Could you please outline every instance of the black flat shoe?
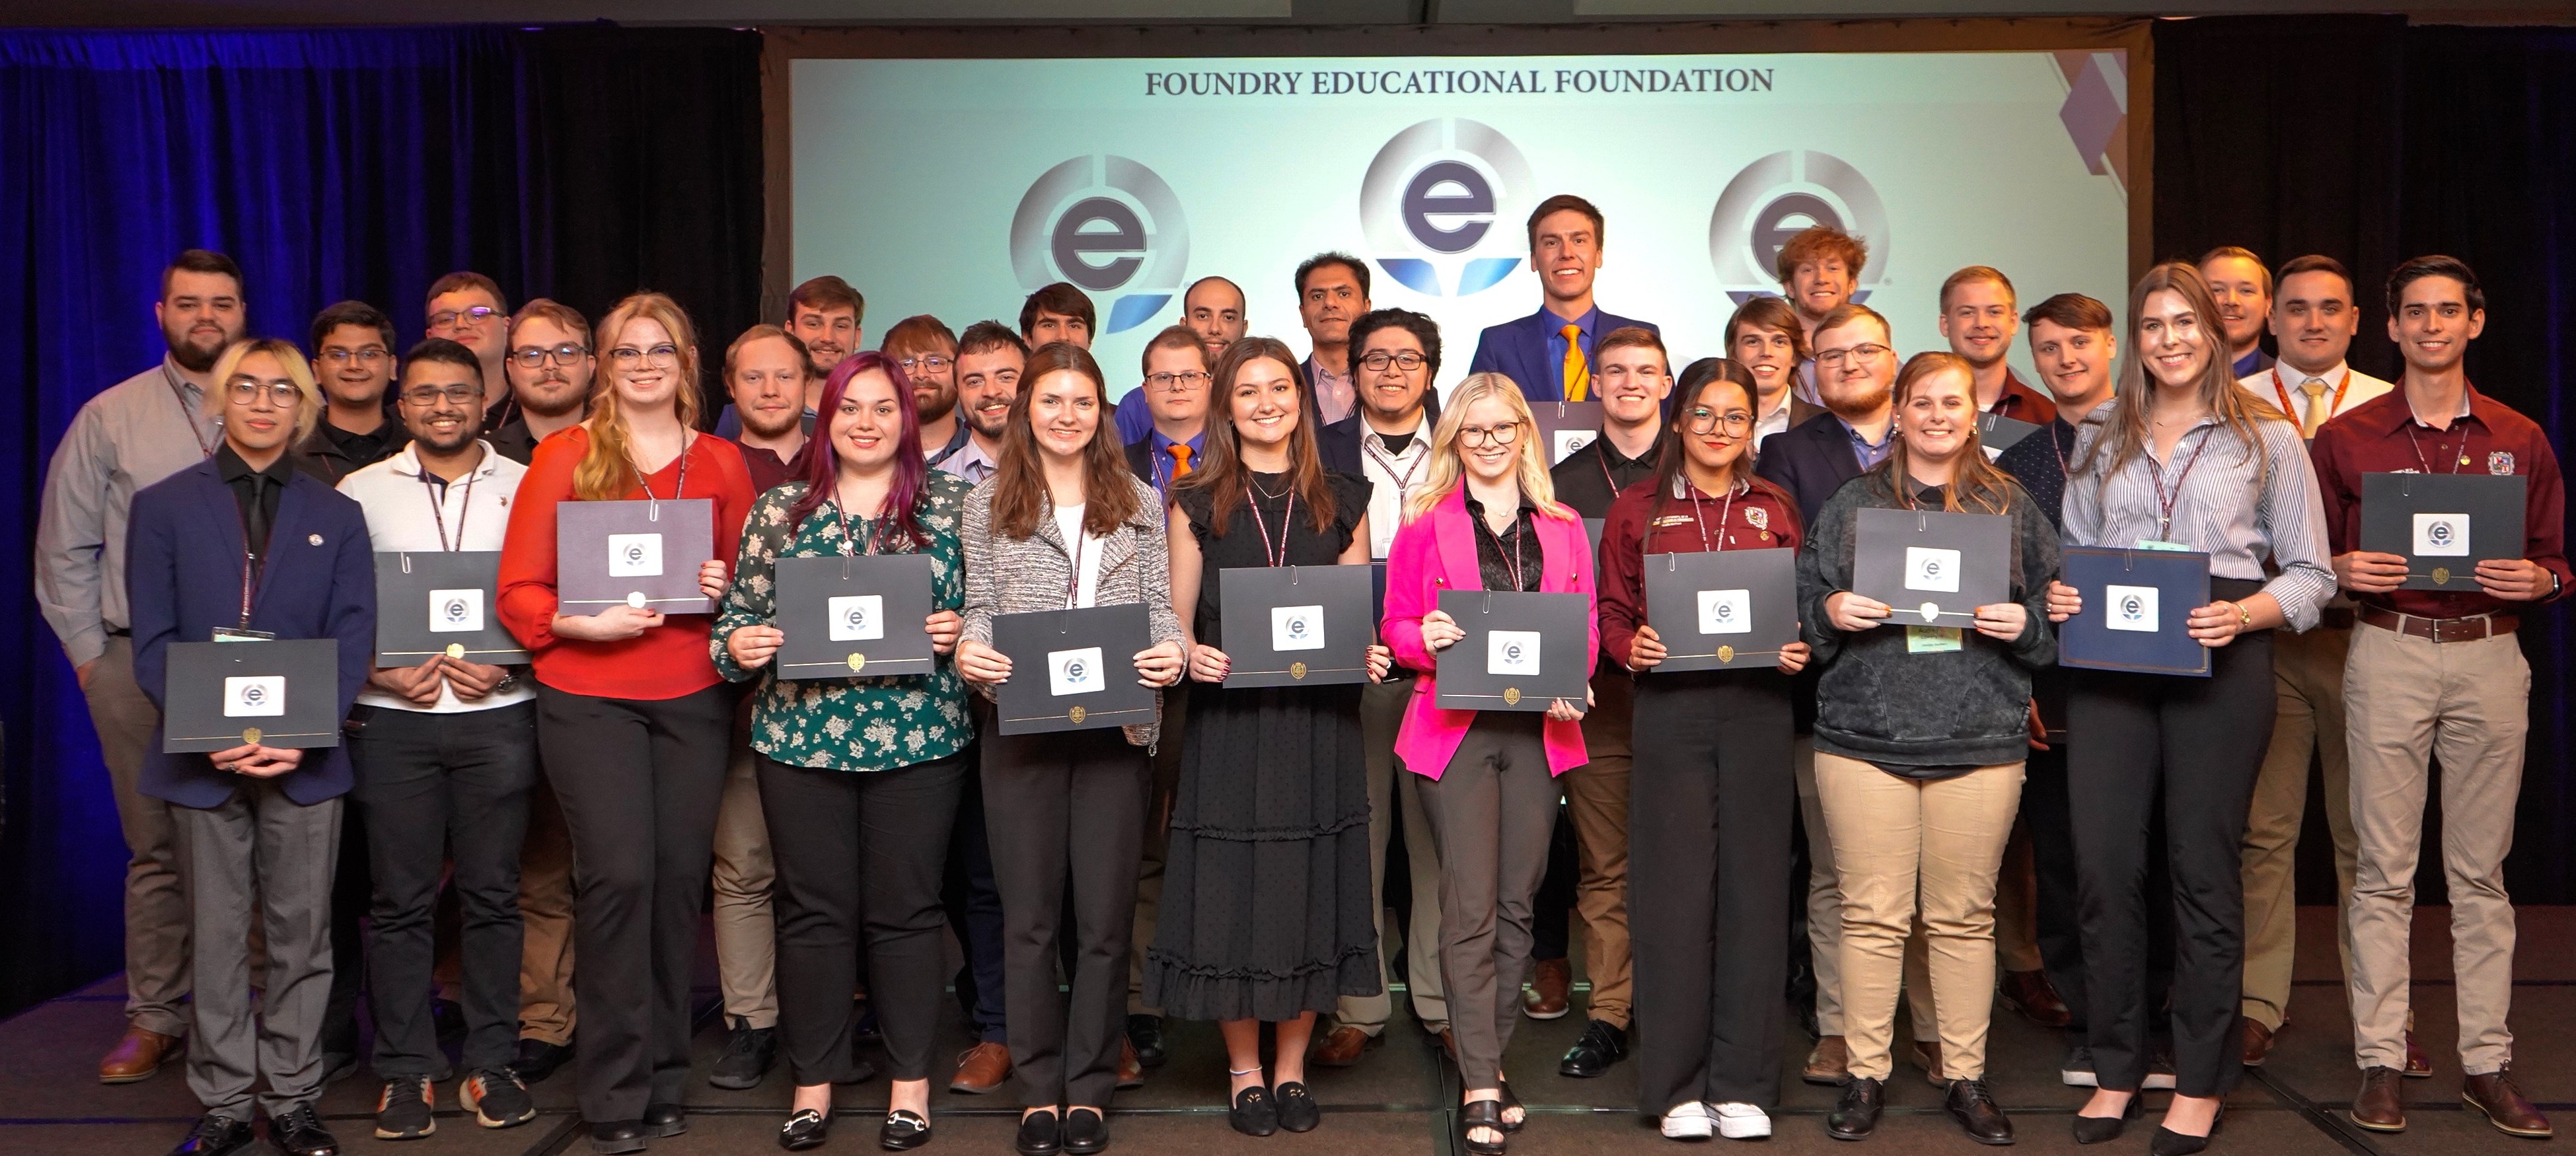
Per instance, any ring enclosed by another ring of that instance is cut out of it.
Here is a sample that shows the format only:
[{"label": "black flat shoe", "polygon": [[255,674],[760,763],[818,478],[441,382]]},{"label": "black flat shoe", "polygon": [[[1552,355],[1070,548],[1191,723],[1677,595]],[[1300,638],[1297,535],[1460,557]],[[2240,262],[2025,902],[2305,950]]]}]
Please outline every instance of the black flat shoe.
[{"label": "black flat shoe", "polygon": [[213,1113],[202,1116],[186,1139],[170,1152],[170,1156],[239,1156],[254,1149],[258,1138],[249,1122]]},{"label": "black flat shoe", "polygon": [[1826,1126],[1829,1136],[1839,1140],[1859,1140],[1868,1137],[1874,1130],[1884,1105],[1884,1081],[1876,1079],[1855,1077],[1843,1089],[1840,1099],[1827,1117]]},{"label": "black flat shoe", "polygon": [[1237,1092],[1229,1109],[1229,1121],[1234,1130],[1252,1137],[1267,1137],[1277,1133],[1279,1122],[1278,1105],[1265,1087],[1255,1084]]},{"label": "black flat shoe", "polygon": [[1028,1113],[1023,1117],[1015,1138],[1015,1149],[1022,1156],[1053,1156],[1061,1150],[1060,1121],[1057,1113],[1049,1109]]},{"label": "black flat shoe", "polygon": [[[1505,1156],[1509,1130],[1503,1122],[1501,1102],[1496,1100],[1477,1100],[1465,1105],[1460,1114],[1460,1133],[1463,1147],[1472,1156]],[[1472,1137],[1477,1129],[1487,1129],[1504,1138],[1489,1142],[1479,1142]]]},{"label": "black flat shoe", "polygon": [[1280,1128],[1291,1133],[1309,1133],[1321,1124],[1320,1107],[1305,1084],[1300,1081],[1281,1082],[1273,1091],[1277,1102],[1277,1123]]},{"label": "black flat shoe", "polygon": [[2014,1141],[2013,1128],[2008,1118],[1996,1103],[1986,1082],[1981,1079],[1955,1079],[1949,1082],[1945,1098],[1945,1109],[1970,1139],[1978,1143],[1993,1146],[2011,1145]]},{"label": "black flat shoe", "polygon": [[594,1124],[591,1133],[591,1147],[594,1152],[606,1156],[645,1151],[648,1146],[648,1131],[641,1121],[618,1121]]},{"label": "black flat shoe", "polygon": [[931,1127],[926,1118],[906,1110],[895,1110],[889,1112],[880,1129],[879,1138],[880,1147],[889,1151],[905,1151],[925,1145],[931,1139]]},{"label": "black flat shoe", "polygon": [[2192,1156],[2207,1149],[2224,1120],[2225,1111],[2223,1103],[2212,1120],[2208,1136],[2191,1136],[2173,1131],[2160,1125],[2151,1139],[2150,1156]]},{"label": "black flat shoe", "polygon": [[1063,1151],[1074,1156],[1084,1156],[1104,1150],[1108,1145],[1110,1137],[1103,1110],[1092,1107],[1072,1107],[1067,1110],[1061,1129]]},{"label": "black flat shoe", "polygon": [[1126,1020],[1126,1035],[1136,1054],[1138,1062],[1143,1068],[1152,1069],[1162,1066],[1168,1057],[1162,1017],[1148,1014],[1130,1014]]},{"label": "black flat shoe", "polygon": [[777,1139],[780,1148],[791,1151],[801,1151],[821,1146],[827,1141],[831,1120],[830,1115],[811,1109],[801,1109],[794,1112],[780,1128]]},{"label": "black flat shoe", "polygon": [[552,1044],[530,1038],[523,1038],[518,1042],[516,1056],[508,1066],[524,1083],[533,1084],[541,1082],[571,1060],[574,1050],[571,1046]]},{"label": "black flat shoe", "polygon": [[2073,1136],[2079,1144],[2086,1145],[2110,1142],[2122,1135],[2126,1121],[2140,1118],[2143,1113],[2143,1097],[2133,1093],[2121,1115],[2114,1117],[2097,1117],[2078,1115],[2073,1118]]},{"label": "black flat shoe", "polygon": [[660,1137],[671,1137],[683,1134],[687,1131],[687,1120],[685,1108],[678,1104],[648,1105],[641,1122],[652,1135]]},{"label": "black flat shoe", "polygon": [[[1522,1102],[1512,1090],[1507,1081],[1503,1081],[1499,1089],[1500,1095],[1500,1103],[1504,1121],[1503,1127],[1506,1133],[1516,1134],[1525,1126],[1528,1112]],[[1517,1109],[1522,1117],[1516,1121],[1511,1118],[1510,1113]]]}]

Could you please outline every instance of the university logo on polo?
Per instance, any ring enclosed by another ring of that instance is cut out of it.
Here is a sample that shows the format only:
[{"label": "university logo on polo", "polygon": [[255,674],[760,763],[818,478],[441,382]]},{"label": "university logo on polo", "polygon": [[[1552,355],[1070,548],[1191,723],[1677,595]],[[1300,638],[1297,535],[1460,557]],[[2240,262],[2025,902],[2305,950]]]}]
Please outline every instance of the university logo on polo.
[{"label": "university logo on polo", "polygon": [[1395,134],[1377,151],[1364,175],[1359,201],[1362,232],[1373,259],[1393,280],[1426,297],[1469,296],[1494,287],[1522,265],[1529,253],[1520,223],[1536,201],[1536,186],[1528,162],[1516,145],[1493,127],[1464,117],[1421,121]]},{"label": "university logo on polo", "polygon": [[2509,450],[2493,450],[2487,456],[2487,467],[2490,475],[2512,475],[2515,471],[2515,455]]},{"label": "university logo on polo", "polygon": [[1017,207],[1011,227],[1010,250],[1014,273],[1026,291],[1064,280],[1107,302],[1101,334],[1115,334],[1144,324],[1168,304],[1181,286],[1188,259],[1189,229],[1180,201],[1167,183],[1149,167],[1131,159],[1106,153],[1070,158],[1047,170],[1030,186]]},{"label": "university logo on polo", "polygon": [[1736,304],[1781,291],[1775,261],[1782,247],[1801,230],[1820,225],[1839,229],[1863,241],[1868,253],[1863,280],[1850,299],[1860,303],[1884,280],[1890,252],[1888,215],[1874,186],[1857,168],[1835,155],[1813,150],[1783,150],[1755,160],[1729,180],[1713,207],[1709,228],[1709,253],[1718,281]]}]

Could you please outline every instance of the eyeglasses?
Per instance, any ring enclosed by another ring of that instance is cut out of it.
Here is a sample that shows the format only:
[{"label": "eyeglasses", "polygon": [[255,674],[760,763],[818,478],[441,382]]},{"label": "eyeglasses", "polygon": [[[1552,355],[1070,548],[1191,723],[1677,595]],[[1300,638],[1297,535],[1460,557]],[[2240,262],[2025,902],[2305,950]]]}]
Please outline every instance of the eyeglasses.
[{"label": "eyeglasses", "polygon": [[1849,358],[1858,358],[1862,360],[1872,360],[1892,352],[1889,346],[1873,343],[1865,343],[1844,349],[1821,350],[1816,353],[1815,360],[1818,366],[1824,368],[1838,368]]},{"label": "eyeglasses", "polygon": [[301,404],[303,397],[301,387],[290,381],[262,383],[254,379],[245,378],[232,381],[227,390],[230,400],[237,404],[251,404],[263,399],[278,407],[292,408]]},{"label": "eyeglasses", "polygon": [[1687,432],[1694,435],[1705,435],[1722,426],[1727,433],[1740,435],[1751,428],[1753,421],[1752,415],[1742,410],[1732,410],[1721,413],[1702,407],[1695,407],[1682,414],[1682,425]]},{"label": "eyeglasses", "polygon": [[1150,388],[1172,393],[1200,388],[1210,383],[1212,376],[1204,371],[1187,371],[1178,373],[1165,372],[1148,375],[1145,380]]},{"label": "eyeglasses", "polygon": [[1413,351],[1389,352],[1376,350],[1361,357],[1359,363],[1361,368],[1371,372],[1383,372],[1391,367],[1407,372],[1420,371],[1427,363],[1428,359],[1424,354]]},{"label": "eyeglasses", "polygon": [[534,370],[541,367],[549,361],[568,367],[575,364],[590,353],[589,349],[578,344],[566,343],[550,348],[535,346],[519,347],[511,351],[510,359],[521,368]]},{"label": "eyeglasses", "polygon": [[437,404],[442,400],[450,404],[462,406],[472,403],[482,395],[482,386],[466,383],[455,383],[444,386],[418,386],[406,388],[400,395],[400,400],[405,404],[424,407]]},{"label": "eyeglasses", "polygon": [[945,369],[953,364],[953,360],[943,355],[930,354],[916,357],[906,357],[899,360],[899,365],[908,372],[917,369],[935,373]]},{"label": "eyeglasses", "polygon": [[446,310],[430,315],[428,321],[431,329],[452,328],[464,324],[478,327],[499,314],[499,310],[491,307],[477,306],[459,310]]},{"label": "eyeglasses", "polygon": [[355,350],[338,347],[325,348],[321,354],[321,359],[336,367],[343,367],[354,361],[359,364],[371,368],[378,366],[390,356],[387,350],[380,346],[371,345]]},{"label": "eyeglasses", "polygon": [[1460,442],[1466,446],[1496,445],[1509,445],[1516,441],[1521,422],[1513,421],[1487,426],[1460,426],[1459,431]]},{"label": "eyeglasses", "polygon": [[613,347],[608,354],[611,363],[621,366],[630,366],[640,361],[647,361],[655,365],[667,366],[676,364],[677,350],[675,345],[666,343],[654,345],[646,350],[628,346]]}]

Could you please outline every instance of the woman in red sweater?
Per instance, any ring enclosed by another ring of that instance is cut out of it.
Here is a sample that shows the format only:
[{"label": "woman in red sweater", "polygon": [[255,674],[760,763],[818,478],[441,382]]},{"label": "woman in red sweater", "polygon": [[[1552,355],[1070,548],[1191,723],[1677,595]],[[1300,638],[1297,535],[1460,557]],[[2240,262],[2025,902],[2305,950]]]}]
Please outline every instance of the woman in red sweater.
[{"label": "woman in red sweater", "polygon": [[581,963],[582,1011],[576,1037],[580,1104],[599,1153],[641,1152],[650,1136],[684,1132],[683,1092],[689,1064],[688,986],[731,730],[733,696],[709,657],[710,614],[679,615],[618,604],[594,614],[563,615],[557,595],[557,506],[570,501],[711,499],[714,558],[699,571],[701,589],[721,599],[755,490],[734,445],[698,432],[698,352],[689,318],[670,298],[646,292],[619,302],[597,329],[606,383],[584,423],[540,444],[518,491],[498,572],[498,615],[530,652],[539,692],[538,734],[545,770],[566,814],[576,860],[575,946]]}]

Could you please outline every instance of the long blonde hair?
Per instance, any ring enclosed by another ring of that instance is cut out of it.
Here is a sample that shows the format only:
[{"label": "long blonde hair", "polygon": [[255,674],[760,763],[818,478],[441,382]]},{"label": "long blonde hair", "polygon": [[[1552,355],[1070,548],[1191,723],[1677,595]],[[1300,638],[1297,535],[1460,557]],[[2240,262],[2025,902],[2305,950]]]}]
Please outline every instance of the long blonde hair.
[{"label": "long blonde hair", "polygon": [[[589,416],[582,422],[589,444],[574,471],[575,494],[582,500],[616,500],[641,483],[631,458],[621,402],[612,378],[595,388]],[[685,430],[696,427],[701,407],[698,348],[693,325],[684,310],[667,295],[641,291],[618,302],[595,329],[600,358],[607,360],[607,346],[618,339],[629,322],[645,318],[659,323],[669,334],[677,352],[674,371],[679,380],[674,396],[677,417]]]},{"label": "long blonde hair", "polygon": [[[1944,509],[1955,512],[1981,512],[1999,514],[2009,512],[2013,484],[2003,472],[1994,466],[1983,449],[1977,421],[1972,418],[1963,432],[1963,442],[1953,463],[1950,484],[1944,487]],[[1947,351],[1931,351],[1916,354],[1902,366],[1892,391],[1893,420],[1902,417],[1909,395],[1941,372],[1956,372],[1970,379],[1970,398],[1973,403],[1973,367],[1965,358]],[[1877,468],[1891,494],[1901,496],[1911,493],[1910,451],[1901,433],[1894,433],[1889,454]]]},{"label": "long blonde hair", "polygon": [[250,338],[235,341],[221,352],[213,369],[214,388],[206,392],[215,411],[220,412],[229,390],[229,383],[246,356],[266,352],[279,362],[286,375],[297,387],[300,394],[289,447],[301,443],[318,425],[326,406],[326,401],[302,351],[290,341],[277,338]]},{"label": "long blonde hair", "polygon": [[2236,385],[2215,298],[2196,267],[2179,261],[2156,265],[2136,283],[2129,300],[2127,360],[2114,387],[2114,403],[2107,412],[2105,433],[2095,439],[2073,472],[2087,475],[2103,464],[2105,449],[2110,454],[2103,476],[2117,473],[2151,444],[2148,418],[2155,386],[2145,368],[2146,350],[2140,339],[2141,318],[2147,298],[2162,291],[2181,295],[2206,336],[2207,361],[2197,383],[2200,400],[2238,439],[2245,452],[2262,456],[2262,471],[2268,476],[2269,453],[2255,425],[2263,421],[2288,421],[2287,417],[2267,400]]},{"label": "long blonde hair", "polygon": [[1511,410],[1520,430],[1514,442],[1518,457],[1515,473],[1521,491],[1542,516],[1567,520],[1578,518],[1572,510],[1555,502],[1552,481],[1534,416],[1520,388],[1504,374],[1488,372],[1469,375],[1451,392],[1435,428],[1426,483],[1406,502],[1405,519],[1410,522],[1440,504],[1463,484],[1464,474],[1458,444],[1467,411],[1476,402],[1488,399],[1499,400]]}]

